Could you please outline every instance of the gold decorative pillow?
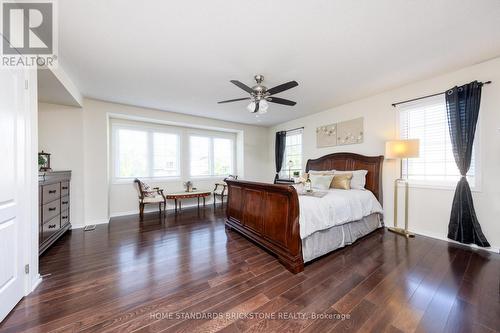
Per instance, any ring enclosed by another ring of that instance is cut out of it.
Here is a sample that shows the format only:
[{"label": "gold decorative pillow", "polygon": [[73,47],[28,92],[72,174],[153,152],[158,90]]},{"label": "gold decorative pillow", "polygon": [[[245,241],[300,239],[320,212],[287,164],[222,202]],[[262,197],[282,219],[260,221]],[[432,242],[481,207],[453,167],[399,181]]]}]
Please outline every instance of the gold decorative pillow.
[{"label": "gold decorative pillow", "polygon": [[335,175],[332,180],[330,187],[336,189],[340,189],[349,190],[350,188],[351,178],[352,180],[353,174],[351,173],[344,173],[346,174]]}]

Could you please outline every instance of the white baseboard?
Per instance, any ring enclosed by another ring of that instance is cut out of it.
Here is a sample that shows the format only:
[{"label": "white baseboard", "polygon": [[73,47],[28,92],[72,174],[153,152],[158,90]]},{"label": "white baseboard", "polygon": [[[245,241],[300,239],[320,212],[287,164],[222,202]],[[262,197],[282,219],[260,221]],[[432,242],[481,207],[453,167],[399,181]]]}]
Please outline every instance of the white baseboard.
[{"label": "white baseboard", "polygon": [[72,225],[72,229],[79,229],[83,228],[88,225],[92,225],[107,224],[109,223],[109,218],[107,219],[100,219],[86,222],[86,224],[84,225],[78,225],[76,226]]},{"label": "white baseboard", "polygon": [[[132,215],[136,215],[140,214],[138,209],[136,210],[128,211],[111,213],[110,216],[111,218]],[[157,208],[153,208],[145,209],[144,213],[148,213],[157,212],[160,210],[156,207]],[[190,204],[182,205],[182,208],[194,208],[198,206],[197,203],[193,203],[195,204]],[[167,207],[167,211],[173,211],[176,209],[173,207]],[[211,200],[210,204],[209,202],[206,203],[207,207],[209,204],[213,206],[213,202]],[[201,203],[199,207],[203,207]],[[217,202],[218,205],[221,202]]]},{"label": "white baseboard", "polygon": [[[139,214],[139,210],[134,210],[132,211],[127,211],[123,212],[111,213],[110,216],[111,218],[124,216],[133,215],[137,215]],[[144,212],[146,213],[153,212],[153,210],[145,210]]]},{"label": "white baseboard", "polygon": [[431,233],[412,230],[409,230],[412,232],[418,235],[425,236],[431,238],[440,240],[464,246],[467,246],[473,249],[477,249],[484,250],[495,253],[499,254],[500,252],[500,248],[494,247],[486,248],[480,247],[474,244],[464,244],[447,238],[442,236]]},{"label": "white baseboard", "polygon": [[39,286],[42,281],[42,278],[39,273],[36,277],[34,283],[32,283],[32,287],[31,291],[28,294],[34,291],[35,291],[35,289]]}]

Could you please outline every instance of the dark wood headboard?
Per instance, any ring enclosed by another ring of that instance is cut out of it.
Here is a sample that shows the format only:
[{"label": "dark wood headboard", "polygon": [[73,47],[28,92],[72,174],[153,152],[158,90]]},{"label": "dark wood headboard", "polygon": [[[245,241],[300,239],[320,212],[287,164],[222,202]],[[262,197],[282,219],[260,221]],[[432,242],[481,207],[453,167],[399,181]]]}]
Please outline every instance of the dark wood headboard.
[{"label": "dark wood headboard", "polygon": [[341,171],[362,170],[367,170],[366,183],[365,188],[371,191],[382,205],[383,200],[382,193],[382,169],[384,156],[366,156],[353,153],[342,152],[326,155],[317,159],[308,159],[306,166],[306,173],[310,170],[337,170]]}]

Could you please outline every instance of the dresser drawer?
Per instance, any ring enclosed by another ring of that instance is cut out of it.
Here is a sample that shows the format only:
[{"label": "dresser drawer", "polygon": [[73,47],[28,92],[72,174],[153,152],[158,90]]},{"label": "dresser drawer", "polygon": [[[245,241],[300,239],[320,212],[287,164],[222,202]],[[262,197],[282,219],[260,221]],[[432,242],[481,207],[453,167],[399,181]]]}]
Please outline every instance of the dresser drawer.
[{"label": "dresser drawer", "polygon": [[70,199],[69,195],[61,198],[61,212],[62,212],[69,209]]},{"label": "dresser drawer", "polygon": [[61,191],[60,187],[60,183],[55,183],[57,184],[44,185],[42,188],[42,204],[45,204],[60,198],[60,191]]},{"label": "dresser drawer", "polygon": [[60,227],[62,228],[69,223],[70,223],[70,212],[71,211],[67,210],[62,212],[61,213]]},{"label": "dresser drawer", "polygon": [[60,199],[56,200],[43,205],[42,208],[42,214],[43,220],[41,220],[45,223],[50,220],[56,216],[60,214]]},{"label": "dresser drawer", "polygon": [[52,219],[47,222],[44,223],[42,229],[42,233],[43,241],[47,240],[48,239],[55,233],[60,229],[60,216],[58,215]]},{"label": "dresser drawer", "polygon": [[65,196],[69,194],[69,186],[70,186],[69,182],[62,182],[61,185],[61,196]]}]

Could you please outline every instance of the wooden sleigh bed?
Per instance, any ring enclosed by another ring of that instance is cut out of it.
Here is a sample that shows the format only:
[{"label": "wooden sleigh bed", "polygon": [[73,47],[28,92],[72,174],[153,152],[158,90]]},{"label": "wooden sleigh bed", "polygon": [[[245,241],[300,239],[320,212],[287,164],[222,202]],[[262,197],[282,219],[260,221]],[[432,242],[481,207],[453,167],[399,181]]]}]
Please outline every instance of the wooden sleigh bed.
[{"label": "wooden sleigh bed", "polygon": [[[228,189],[228,198],[226,227],[237,231],[269,251],[291,272],[296,273],[303,271],[304,267],[304,261],[302,253],[302,241],[300,236],[299,217],[299,202],[298,195],[294,187],[289,185],[280,185],[227,179]],[[306,173],[310,170],[368,170],[365,188],[371,191],[382,205],[382,168],[383,156],[365,156],[352,153],[335,153],[316,159],[307,160]]]}]

